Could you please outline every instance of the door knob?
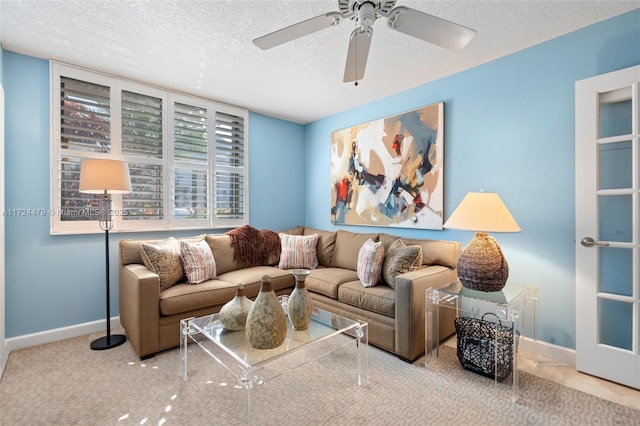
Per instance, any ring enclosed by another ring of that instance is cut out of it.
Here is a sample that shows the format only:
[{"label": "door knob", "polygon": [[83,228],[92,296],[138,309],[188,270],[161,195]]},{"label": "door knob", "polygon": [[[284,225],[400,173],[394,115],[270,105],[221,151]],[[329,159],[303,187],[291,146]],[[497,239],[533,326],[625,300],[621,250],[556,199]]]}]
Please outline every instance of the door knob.
[{"label": "door knob", "polygon": [[590,237],[583,237],[580,242],[582,246],[587,247],[599,246],[604,247],[608,247],[610,243],[603,242],[599,242]]}]

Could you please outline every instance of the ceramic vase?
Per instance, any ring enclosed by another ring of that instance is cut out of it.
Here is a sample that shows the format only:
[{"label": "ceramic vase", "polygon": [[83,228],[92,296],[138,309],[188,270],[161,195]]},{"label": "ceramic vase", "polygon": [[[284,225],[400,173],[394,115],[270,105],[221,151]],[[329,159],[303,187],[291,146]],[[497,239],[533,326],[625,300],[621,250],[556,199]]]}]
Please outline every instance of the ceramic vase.
[{"label": "ceramic vase", "polygon": [[284,342],[287,332],[287,322],[285,313],[271,285],[271,277],[265,274],[262,278],[261,288],[247,317],[245,328],[245,332],[248,340],[251,346],[258,349],[271,349],[279,346]]},{"label": "ceramic vase", "polygon": [[234,298],[223,306],[219,312],[218,318],[224,328],[231,331],[243,330],[245,327],[247,317],[252,306],[254,303],[245,296],[243,283],[239,283],[237,286],[236,294]]},{"label": "ceramic vase", "polygon": [[296,282],[295,287],[288,300],[287,311],[289,320],[295,330],[306,330],[310,322],[313,310],[311,299],[305,286],[305,282],[306,276],[310,274],[311,271],[304,269],[295,269],[290,272],[294,275]]}]

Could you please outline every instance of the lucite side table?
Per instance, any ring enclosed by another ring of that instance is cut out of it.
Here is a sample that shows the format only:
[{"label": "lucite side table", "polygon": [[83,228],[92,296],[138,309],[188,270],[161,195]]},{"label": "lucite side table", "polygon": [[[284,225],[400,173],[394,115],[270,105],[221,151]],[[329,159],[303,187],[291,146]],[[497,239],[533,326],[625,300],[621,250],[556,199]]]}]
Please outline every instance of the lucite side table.
[{"label": "lucite side table", "polygon": [[[468,289],[462,286],[458,280],[444,287],[437,289],[427,289],[425,304],[425,364],[427,368],[438,369],[442,366],[439,360],[440,351],[439,330],[441,315],[446,318],[470,317],[479,319],[487,313],[495,314],[500,324],[511,329],[513,336],[513,349],[512,370],[510,375],[501,381],[494,379],[494,384],[500,395],[513,402],[517,400],[519,392],[518,371],[518,350],[524,337],[531,339],[531,343],[533,362],[537,363],[537,288],[530,286],[508,284],[499,292],[486,292]],[[499,362],[496,356],[495,363]],[[488,315],[485,319],[490,319]]]}]

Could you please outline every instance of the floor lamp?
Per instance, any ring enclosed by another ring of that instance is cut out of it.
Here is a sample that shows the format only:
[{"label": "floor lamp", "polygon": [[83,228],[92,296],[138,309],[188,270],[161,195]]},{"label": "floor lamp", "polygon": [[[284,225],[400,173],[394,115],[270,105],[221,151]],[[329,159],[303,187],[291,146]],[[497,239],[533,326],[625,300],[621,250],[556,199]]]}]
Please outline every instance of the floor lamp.
[{"label": "floor lamp", "polygon": [[111,199],[111,194],[126,194],[131,192],[131,185],[128,165],[120,161],[96,159],[86,159],[82,161],[79,189],[80,193],[97,194],[104,195],[100,202],[99,217],[100,228],[105,232],[106,288],[106,336],[93,341],[90,346],[92,350],[104,350],[119,346],[126,341],[126,336],[118,334],[111,336],[110,327],[110,284],[109,261],[109,232],[113,227]]}]

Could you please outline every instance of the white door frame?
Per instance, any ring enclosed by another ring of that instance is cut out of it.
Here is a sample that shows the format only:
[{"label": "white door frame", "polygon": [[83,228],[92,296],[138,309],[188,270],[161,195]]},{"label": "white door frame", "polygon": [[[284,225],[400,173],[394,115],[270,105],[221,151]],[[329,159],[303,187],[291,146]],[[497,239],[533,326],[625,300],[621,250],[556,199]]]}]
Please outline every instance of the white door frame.
[{"label": "white door frame", "polygon": [[5,210],[4,189],[5,184],[4,149],[5,136],[4,119],[5,115],[4,94],[4,89],[0,82],[0,162],[3,166],[0,175],[0,377],[1,377],[7,362],[8,354],[6,345],[5,330],[5,314],[6,310],[5,305],[5,218],[3,214]]},{"label": "white door frame", "polygon": [[[638,174],[640,158],[638,138],[638,102],[640,74],[640,65],[576,82],[576,130],[576,156],[575,160],[576,200],[576,368],[580,371],[640,389],[640,321],[639,250],[640,233],[638,223],[640,178]],[[599,238],[598,219],[598,193],[609,195],[632,195],[634,232],[630,243],[602,241],[591,247],[585,247],[580,241],[585,237]],[[598,187],[598,157],[597,142],[604,143],[626,142],[632,141],[632,188],[603,191]],[[600,293],[599,280],[599,250],[608,250],[616,247],[632,250],[633,263],[632,296],[616,296],[609,293]],[[599,299],[617,300],[632,304],[632,338],[631,351],[601,343],[599,316]],[[632,98],[632,134],[600,139],[598,132],[599,106],[604,94],[614,97],[621,95]],[[610,247],[600,248],[597,244],[606,244]]]}]

